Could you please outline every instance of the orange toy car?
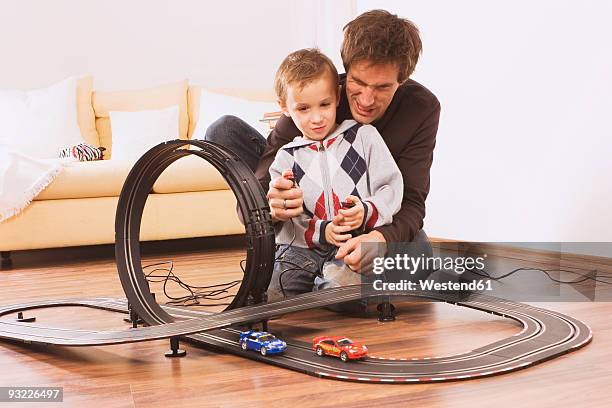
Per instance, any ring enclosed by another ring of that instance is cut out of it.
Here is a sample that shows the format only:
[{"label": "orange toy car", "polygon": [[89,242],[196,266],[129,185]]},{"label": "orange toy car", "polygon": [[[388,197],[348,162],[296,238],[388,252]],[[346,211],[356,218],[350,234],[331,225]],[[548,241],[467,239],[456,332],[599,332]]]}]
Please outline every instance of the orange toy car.
[{"label": "orange toy car", "polygon": [[338,357],[344,362],[363,358],[367,356],[367,347],[358,343],[353,342],[351,339],[345,337],[335,336],[320,336],[313,339],[313,351],[319,356],[323,356],[328,355]]}]

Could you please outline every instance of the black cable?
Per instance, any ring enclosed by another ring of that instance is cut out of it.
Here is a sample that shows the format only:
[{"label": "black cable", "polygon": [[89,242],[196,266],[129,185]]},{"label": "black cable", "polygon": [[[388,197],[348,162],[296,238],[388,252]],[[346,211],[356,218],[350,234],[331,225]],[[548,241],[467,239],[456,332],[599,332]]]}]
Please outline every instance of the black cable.
[{"label": "black cable", "polygon": [[[612,281],[603,280],[597,278],[597,269],[590,271],[595,276],[591,276],[588,274],[584,274],[575,271],[563,269],[548,269],[525,267],[521,267],[496,277],[492,275],[483,269],[476,270],[474,269],[468,269],[468,271],[476,275],[488,278],[497,281],[504,279],[520,271],[537,271],[543,273],[552,281],[562,284],[568,284],[581,283],[590,280],[605,284],[612,284]],[[567,281],[557,279],[551,276],[549,272],[571,273],[580,276],[577,280]],[[599,275],[599,278],[612,279],[612,275]]]},{"label": "black cable", "polygon": [[293,218],[290,218],[291,222],[293,235],[291,240],[290,242],[279,255],[275,258],[275,262],[278,261],[293,244],[296,238],[296,227]]},{"label": "black cable", "polygon": [[[163,288],[164,294],[169,300],[166,304],[171,304],[187,306],[202,306],[206,307],[213,306],[230,305],[226,302],[220,303],[219,302],[234,296],[229,294],[229,290],[233,288],[242,282],[241,279],[219,284],[202,286],[190,285],[186,283],[173,273],[174,266],[173,261],[165,261],[144,266],[143,271],[152,267],[170,264],[170,268],[156,268],[144,274],[147,281],[153,283],[159,283],[163,282]],[[169,282],[173,282],[183,289],[190,293],[186,296],[174,297],[168,293],[168,288]],[[200,304],[200,300],[216,301],[217,303]],[[243,264],[246,260],[242,260],[240,266],[244,274],[245,271]],[[164,271],[164,274],[155,274],[160,271]]]}]

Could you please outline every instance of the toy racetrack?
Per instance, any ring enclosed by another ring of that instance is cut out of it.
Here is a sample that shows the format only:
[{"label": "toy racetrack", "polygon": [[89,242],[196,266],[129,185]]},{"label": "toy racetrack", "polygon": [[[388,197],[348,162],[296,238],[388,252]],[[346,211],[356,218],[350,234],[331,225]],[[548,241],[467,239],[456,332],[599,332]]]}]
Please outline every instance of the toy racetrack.
[{"label": "toy racetrack", "polygon": [[[463,354],[420,359],[379,359],[372,357],[349,363],[342,363],[339,359],[321,358],[314,353],[310,344],[289,340],[286,352],[273,357],[242,351],[238,344],[239,332],[229,327],[261,322],[285,314],[364,298],[361,285],[346,286],[305,294],[276,303],[265,303],[265,293],[269,283],[274,263],[275,244],[270,212],[264,191],[248,167],[234,154],[221,146],[197,140],[178,140],[163,143],[149,150],[135,165],[126,179],[118,202],[115,225],[117,270],[132,313],[150,326],[123,330],[106,331],[76,330],[35,326],[25,322],[0,321],[0,339],[35,344],[69,346],[100,346],[170,338],[174,356],[178,356],[178,336],[186,336],[190,342],[227,351],[237,355],[321,377],[347,380],[396,383],[432,382],[465,379],[504,373],[529,366],[575,350],[587,344],[593,338],[590,328],[580,321],[556,312],[480,294],[435,294],[415,291],[404,297],[412,299],[442,301],[487,312],[519,322],[524,327],[520,333]],[[152,187],[162,172],[175,161],[189,155],[201,157],[217,168],[235,194],[246,231],[247,253],[240,286],[233,300],[224,312],[212,314],[158,304],[152,294],[141,264],[139,233],[143,210]],[[43,307],[82,306],[127,313],[126,300],[106,299],[47,301],[0,307],[0,316]],[[397,293],[379,291],[378,296],[391,296]]]},{"label": "toy racetrack", "polygon": [[[49,345],[78,346],[106,345],[144,341],[187,335],[190,342],[227,351],[240,356],[291,369],[316,376],[355,381],[400,383],[435,382],[483,377],[517,370],[575,350],[589,343],[593,335],[590,328],[580,321],[556,312],[479,294],[470,295],[469,300],[457,301],[454,295],[444,295],[434,298],[429,294],[420,295],[416,293],[411,298],[443,301],[509,318],[522,324],[523,330],[515,335],[463,354],[417,360],[407,359],[379,359],[370,357],[362,361],[343,363],[337,359],[317,357],[310,344],[289,340],[287,351],[282,355],[267,357],[241,350],[238,343],[239,331],[227,327],[240,323],[254,322],[289,313],[361,298],[361,287],[355,285],[302,295],[277,303],[246,307],[214,314],[210,314],[173,307],[164,307],[165,311],[178,320],[174,323],[117,331],[96,331],[33,327],[26,323],[0,322],[0,337],[9,340]],[[0,308],[0,316],[41,307],[64,306],[84,306],[126,313],[125,301],[113,299],[94,299],[38,302]]]}]

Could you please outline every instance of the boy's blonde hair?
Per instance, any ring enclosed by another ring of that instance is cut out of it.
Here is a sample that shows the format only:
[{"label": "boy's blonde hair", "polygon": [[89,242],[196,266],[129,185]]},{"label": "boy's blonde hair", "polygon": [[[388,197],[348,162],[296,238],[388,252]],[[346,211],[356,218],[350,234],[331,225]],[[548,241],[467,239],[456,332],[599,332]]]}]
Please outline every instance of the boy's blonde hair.
[{"label": "boy's blonde hair", "polygon": [[296,85],[302,88],[310,82],[322,76],[325,72],[329,72],[334,82],[334,89],[337,89],[339,82],[337,71],[332,61],[318,49],[314,48],[302,49],[291,53],[285,58],[278,69],[275,77],[274,86],[279,102],[284,103],[286,102],[288,87]]}]

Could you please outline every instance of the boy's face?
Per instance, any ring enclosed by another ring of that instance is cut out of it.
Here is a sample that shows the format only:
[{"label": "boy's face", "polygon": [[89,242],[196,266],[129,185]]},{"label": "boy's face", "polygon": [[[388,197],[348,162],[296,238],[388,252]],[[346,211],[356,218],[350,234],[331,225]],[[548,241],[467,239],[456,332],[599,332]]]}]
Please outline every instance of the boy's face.
[{"label": "boy's face", "polygon": [[383,116],[390,104],[396,91],[400,84],[398,81],[399,67],[395,64],[374,64],[368,61],[359,61],[351,65],[348,71],[346,85],[349,105],[353,118],[358,122],[365,124],[369,124]]},{"label": "boy's face", "polygon": [[334,88],[334,82],[331,77],[331,73],[328,72],[308,83],[301,89],[297,84],[288,86],[286,101],[279,103],[284,114],[291,117],[297,127],[307,139],[317,141],[322,140],[336,128],[336,108],[338,104],[340,88]]}]

